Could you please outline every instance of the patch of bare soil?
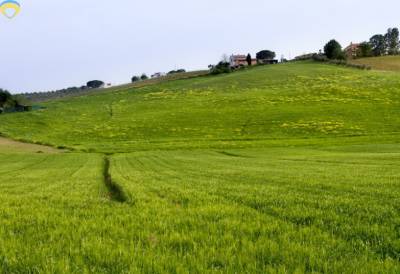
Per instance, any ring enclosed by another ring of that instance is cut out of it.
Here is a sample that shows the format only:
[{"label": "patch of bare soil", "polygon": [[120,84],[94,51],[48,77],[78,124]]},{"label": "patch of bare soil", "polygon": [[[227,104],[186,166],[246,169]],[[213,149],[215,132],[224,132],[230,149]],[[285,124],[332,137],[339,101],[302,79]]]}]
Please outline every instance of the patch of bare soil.
[{"label": "patch of bare soil", "polygon": [[27,143],[16,141],[7,138],[1,137],[0,138],[0,152],[18,152],[49,153],[61,153],[66,151],[58,149],[48,146],[40,145]]}]

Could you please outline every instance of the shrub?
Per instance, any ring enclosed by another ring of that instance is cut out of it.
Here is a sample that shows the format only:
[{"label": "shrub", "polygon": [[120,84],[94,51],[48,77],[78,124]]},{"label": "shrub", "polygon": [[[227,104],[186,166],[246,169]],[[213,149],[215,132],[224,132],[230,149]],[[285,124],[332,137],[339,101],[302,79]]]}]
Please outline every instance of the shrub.
[{"label": "shrub", "polygon": [[26,98],[21,95],[11,95],[8,91],[0,89],[0,114],[6,112],[14,112],[29,111],[32,109],[31,104]]},{"label": "shrub", "polygon": [[215,66],[211,68],[211,72],[209,72],[213,75],[221,74],[226,73],[230,73],[232,72],[232,68],[230,67],[230,63],[222,61]]},{"label": "shrub", "polygon": [[326,55],[320,54],[314,54],[312,57],[312,59],[316,61],[325,62],[329,61],[328,57]]},{"label": "shrub", "polygon": [[169,72],[168,71],[168,75],[170,75],[180,73],[184,73],[187,71],[184,69],[180,69],[176,70],[173,70]]},{"label": "shrub", "polygon": [[368,42],[365,42],[361,43],[357,52],[357,57],[360,58],[365,57],[369,57],[373,56],[372,45]]},{"label": "shrub", "polygon": [[319,62],[323,62],[331,64],[344,66],[358,69],[365,70],[370,70],[371,68],[371,67],[366,65],[360,64],[356,64],[350,63],[345,60],[332,60],[328,59],[325,55],[319,54],[315,54],[312,59],[315,61]]},{"label": "shrub", "polygon": [[105,83],[103,81],[97,80],[94,80],[87,82],[87,87],[95,89],[95,88],[99,88],[104,87]]},{"label": "shrub", "polygon": [[140,77],[136,76],[134,76],[131,78],[131,82],[133,83],[141,80]]}]

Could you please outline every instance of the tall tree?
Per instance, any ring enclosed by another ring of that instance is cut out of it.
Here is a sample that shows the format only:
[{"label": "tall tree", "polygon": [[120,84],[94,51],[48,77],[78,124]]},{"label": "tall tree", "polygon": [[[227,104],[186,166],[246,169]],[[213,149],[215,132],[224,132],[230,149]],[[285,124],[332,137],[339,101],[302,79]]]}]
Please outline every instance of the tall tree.
[{"label": "tall tree", "polygon": [[392,50],[394,54],[399,54],[400,40],[400,33],[398,28],[394,28],[392,29],[391,42],[391,50]]},{"label": "tall tree", "polygon": [[362,42],[359,46],[358,48],[357,57],[371,57],[373,55],[372,48],[371,44],[368,42]]},{"label": "tall tree", "polygon": [[336,40],[332,39],[324,46],[324,51],[327,58],[332,59],[344,59],[345,57],[345,56],[342,50],[342,46]]},{"label": "tall tree", "polygon": [[248,54],[246,60],[248,64],[248,66],[252,66],[252,58],[250,54]]},{"label": "tall tree", "polygon": [[10,93],[6,90],[0,89],[0,107],[4,105],[7,101],[11,100],[12,97]]},{"label": "tall tree", "polygon": [[385,33],[386,52],[391,55],[395,55],[399,53],[399,32],[398,28],[389,28],[386,34]]},{"label": "tall tree", "polygon": [[385,54],[386,52],[386,47],[385,38],[384,36],[380,34],[376,34],[370,38],[370,44],[372,48],[372,53],[373,51],[374,56],[381,56]]},{"label": "tall tree", "polygon": [[140,78],[142,80],[147,80],[148,78],[148,76],[147,75],[143,73]]},{"label": "tall tree", "polygon": [[6,90],[0,89],[0,114],[7,110],[10,111],[15,111],[17,106],[19,106],[23,103],[28,101],[27,100],[21,96],[18,96],[12,95]]}]

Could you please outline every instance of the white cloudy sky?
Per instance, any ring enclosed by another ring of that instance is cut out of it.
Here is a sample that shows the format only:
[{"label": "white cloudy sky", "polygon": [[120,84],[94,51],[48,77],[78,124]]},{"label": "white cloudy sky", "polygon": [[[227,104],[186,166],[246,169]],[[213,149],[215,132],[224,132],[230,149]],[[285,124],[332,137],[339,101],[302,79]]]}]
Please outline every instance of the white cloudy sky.
[{"label": "white cloudy sky", "polygon": [[270,49],[276,51],[279,57],[283,54],[288,58],[299,54],[319,50],[328,39],[335,38],[344,45],[351,42],[366,40],[375,33],[384,33],[388,27],[400,26],[400,2],[396,0],[379,1],[365,0],[281,0],[277,1],[257,0],[157,0],[147,1],[125,0],[114,1],[94,0],[19,0],[22,7],[21,13],[15,19],[9,20],[0,15],[0,87],[16,92],[26,92],[58,89],[71,86],[79,86],[92,79],[99,79],[116,84],[128,82],[131,76],[135,74],[165,71],[182,67],[190,70],[206,68],[209,64],[217,62],[224,53],[255,53],[262,49]]}]

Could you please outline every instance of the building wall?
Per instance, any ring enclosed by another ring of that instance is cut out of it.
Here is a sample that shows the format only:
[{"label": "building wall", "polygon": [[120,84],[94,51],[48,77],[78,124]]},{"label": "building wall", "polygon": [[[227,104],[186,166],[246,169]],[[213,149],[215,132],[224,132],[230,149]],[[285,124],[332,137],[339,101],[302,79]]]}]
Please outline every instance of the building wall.
[{"label": "building wall", "polygon": [[359,44],[352,44],[346,48],[345,51],[348,58],[355,58],[357,57],[357,53],[359,48]]},{"label": "building wall", "polygon": [[[236,56],[232,55],[230,59],[230,65],[233,67],[244,66],[248,66],[247,57],[248,56]],[[256,65],[258,63],[257,60],[258,59],[252,59],[251,65]]]}]

